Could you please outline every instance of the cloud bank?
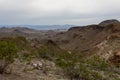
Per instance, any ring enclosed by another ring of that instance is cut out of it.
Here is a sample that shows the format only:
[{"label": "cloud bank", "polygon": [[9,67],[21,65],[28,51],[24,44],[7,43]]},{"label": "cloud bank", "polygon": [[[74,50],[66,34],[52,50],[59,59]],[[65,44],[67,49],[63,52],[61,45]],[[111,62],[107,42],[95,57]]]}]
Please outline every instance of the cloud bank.
[{"label": "cloud bank", "polygon": [[103,20],[108,19],[116,19],[120,20],[120,0],[0,0],[0,24],[36,24],[68,24],[81,25],[85,25],[93,23],[97,23]]}]

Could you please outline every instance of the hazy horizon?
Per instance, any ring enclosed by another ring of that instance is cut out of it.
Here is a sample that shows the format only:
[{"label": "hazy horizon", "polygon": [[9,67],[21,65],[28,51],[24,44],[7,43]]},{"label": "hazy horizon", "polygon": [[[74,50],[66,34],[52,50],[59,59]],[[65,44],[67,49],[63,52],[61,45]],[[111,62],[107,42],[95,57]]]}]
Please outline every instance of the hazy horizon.
[{"label": "hazy horizon", "polygon": [[113,19],[115,19],[120,20],[120,0],[57,0],[59,1],[55,0],[0,0],[0,24],[5,25],[42,25],[63,25],[67,24],[74,25],[80,25],[80,26],[84,25],[93,24],[97,24],[104,20]]},{"label": "hazy horizon", "polygon": [[0,28],[16,28],[17,27],[18,28],[19,27],[32,29],[39,30],[66,30],[72,27],[77,26],[75,25],[0,25]]}]

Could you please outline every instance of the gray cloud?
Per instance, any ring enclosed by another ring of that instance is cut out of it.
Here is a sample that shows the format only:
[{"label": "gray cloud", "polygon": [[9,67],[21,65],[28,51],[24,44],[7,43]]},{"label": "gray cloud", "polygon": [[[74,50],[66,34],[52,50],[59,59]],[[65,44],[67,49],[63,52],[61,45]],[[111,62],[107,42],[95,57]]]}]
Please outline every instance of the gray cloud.
[{"label": "gray cloud", "polygon": [[105,19],[109,19],[114,18],[120,20],[120,0],[0,0],[0,24],[68,24],[83,25],[93,23],[97,23]]}]

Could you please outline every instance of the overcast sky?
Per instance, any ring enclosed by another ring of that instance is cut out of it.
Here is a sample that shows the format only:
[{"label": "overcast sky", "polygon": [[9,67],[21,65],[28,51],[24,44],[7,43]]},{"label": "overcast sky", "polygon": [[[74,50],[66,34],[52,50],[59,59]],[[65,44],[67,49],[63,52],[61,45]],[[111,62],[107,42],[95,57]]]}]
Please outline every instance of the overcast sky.
[{"label": "overcast sky", "polygon": [[120,0],[0,0],[0,24],[42,24],[40,25],[49,24],[68,24],[81,25],[85,25],[94,23],[98,23],[103,20],[110,19],[116,19],[120,20]]}]

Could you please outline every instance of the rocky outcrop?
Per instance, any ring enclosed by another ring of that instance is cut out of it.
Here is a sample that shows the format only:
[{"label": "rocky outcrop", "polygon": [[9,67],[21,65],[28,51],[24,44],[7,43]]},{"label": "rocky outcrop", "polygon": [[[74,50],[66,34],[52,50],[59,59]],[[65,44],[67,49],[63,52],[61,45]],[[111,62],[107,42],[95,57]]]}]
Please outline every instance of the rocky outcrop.
[{"label": "rocky outcrop", "polygon": [[107,26],[111,24],[118,23],[119,23],[119,21],[114,19],[110,19],[112,20],[106,20],[98,24],[103,27],[103,26]]}]

